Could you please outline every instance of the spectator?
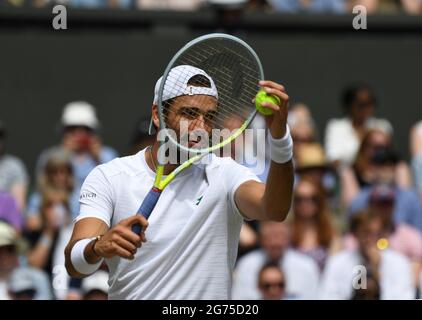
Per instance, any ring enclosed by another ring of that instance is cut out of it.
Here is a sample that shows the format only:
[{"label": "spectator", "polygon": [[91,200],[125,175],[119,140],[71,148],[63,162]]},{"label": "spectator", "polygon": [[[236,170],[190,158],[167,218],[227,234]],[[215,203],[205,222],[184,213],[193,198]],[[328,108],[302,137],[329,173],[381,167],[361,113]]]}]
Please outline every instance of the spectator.
[{"label": "spectator", "polygon": [[26,267],[19,267],[14,269],[12,273],[8,282],[8,292],[11,300],[51,300],[52,298],[48,276],[40,270],[34,268]]},{"label": "spectator", "polygon": [[315,299],[317,292],[319,274],[318,267],[312,259],[294,250],[288,249],[289,238],[287,225],[283,223],[270,222],[266,222],[261,222],[260,231],[260,240],[262,248],[247,254],[240,259],[234,273],[232,297],[235,299],[259,299],[260,295],[257,285],[257,281],[259,272],[264,265],[269,262],[277,262],[286,276],[286,294],[290,297],[300,299]]},{"label": "spectator", "polygon": [[107,272],[103,270],[98,270],[93,274],[86,278],[82,279],[82,285],[81,289],[83,294],[83,300],[108,300],[108,280],[109,276]]},{"label": "spectator", "polygon": [[[357,238],[358,246],[357,250],[345,250],[329,258],[321,280],[320,294],[320,298],[325,299],[361,299],[365,298],[382,299],[411,299],[415,298],[415,288],[412,282],[412,275],[410,262],[405,256],[391,249],[387,249],[381,250],[377,247],[377,243],[382,236],[380,226],[372,220],[368,214],[363,213],[353,217],[350,226],[352,234]],[[364,284],[366,279],[362,277],[369,277],[369,289],[368,293]]]},{"label": "spectator", "polygon": [[[422,203],[416,192],[412,190],[402,188],[396,185],[394,180],[398,158],[394,151],[388,148],[384,148],[377,151],[372,160],[373,181],[377,184],[385,184],[393,186],[395,191],[394,199],[395,198],[393,217],[395,223],[403,222],[415,227],[420,231],[422,231]],[[374,186],[370,186],[362,189],[353,201],[349,207],[349,215],[352,215],[359,211],[361,211],[368,207],[370,195],[374,188]]]},{"label": "spectator", "polygon": [[137,7],[142,10],[164,10],[187,11],[192,11],[197,10],[200,6],[206,0],[158,0],[160,1],[154,0],[137,0]]},{"label": "spectator", "polygon": [[99,124],[94,107],[86,102],[72,102],[66,105],[63,111],[61,122],[62,128],[62,140],[61,145],[49,148],[41,153],[37,162],[36,175],[38,177],[45,167],[47,161],[50,157],[51,153],[58,150],[65,150],[70,152],[71,156],[75,181],[75,188],[79,191],[83,182],[92,169],[99,164],[107,162],[115,158],[117,154],[112,148],[102,145],[101,141],[98,135]]},{"label": "spectator", "polygon": [[22,231],[23,223],[23,218],[22,214],[18,208],[17,204],[14,198],[8,193],[0,192],[0,219],[8,223],[14,227],[18,232]]},{"label": "spectator", "polygon": [[314,120],[309,109],[306,105],[301,103],[297,103],[292,106],[289,111],[288,116],[288,122],[291,134],[294,144],[294,155],[296,156],[302,146],[311,143],[317,143],[317,132]]},{"label": "spectator", "polygon": [[269,2],[275,10],[275,11],[287,13],[309,12],[312,13],[321,13],[325,12],[334,13],[346,13],[347,9],[347,0],[308,0],[304,1],[292,0],[269,0]]},{"label": "spectator", "polygon": [[[403,222],[395,223],[393,219],[393,213],[395,198],[395,191],[393,187],[386,185],[377,185],[372,189],[369,200],[369,213],[374,223],[378,223],[382,237],[387,240],[384,245],[387,246],[387,245],[396,251],[406,255],[412,263],[412,268],[414,272],[415,282],[417,285],[422,262],[422,233],[417,229]],[[355,238],[348,236],[346,242],[346,247],[353,249],[357,246]]]},{"label": "spectator", "polygon": [[403,11],[409,14],[418,14],[421,12],[422,2],[419,0],[361,0],[360,3],[366,6],[369,13],[373,13],[378,12],[382,13],[385,12],[396,12]]},{"label": "spectator", "polygon": [[323,187],[319,184],[307,179],[301,179],[295,188],[293,202],[293,218],[291,222],[291,247],[311,257],[318,265],[322,272],[328,255],[338,249],[338,241],[335,241],[336,233],[333,225],[331,219],[332,218]]},{"label": "spectator", "polygon": [[69,152],[59,149],[49,154],[50,158],[48,159],[43,171],[38,178],[38,190],[31,195],[28,202],[26,227],[28,231],[36,231],[42,229],[42,217],[41,212],[42,204],[45,203],[45,198],[47,194],[56,193],[63,197],[63,204],[66,210],[70,210],[72,219],[78,215],[79,211],[79,191],[74,188],[73,168]]},{"label": "spectator", "polygon": [[411,128],[410,139],[410,145],[412,160],[411,158],[411,163],[413,176],[415,183],[416,188],[418,192],[422,198],[422,120]]},{"label": "spectator", "polygon": [[[59,149],[50,154],[51,159],[48,159],[45,168],[45,174],[40,176],[39,191],[34,197],[37,199],[36,206],[29,206],[38,209],[29,214],[28,221],[29,231],[27,236],[31,243],[31,249],[28,254],[28,262],[33,266],[44,270],[51,276],[54,272],[56,266],[63,266],[64,271],[64,249],[68,240],[69,240],[72,228],[72,215],[71,211],[73,205],[73,209],[77,214],[78,202],[78,194],[75,194],[73,188],[72,167],[69,158],[68,152]],[[59,293],[55,292],[55,296],[65,294],[65,292]]]},{"label": "spectator", "polygon": [[261,294],[261,298],[264,300],[281,300],[285,299],[285,289],[286,285],[285,281],[285,277],[282,271],[277,263],[268,263],[260,270],[258,278],[258,287]]},{"label": "spectator", "polygon": [[[357,195],[362,188],[369,186],[374,183],[374,174],[372,160],[377,151],[382,149],[391,147],[391,137],[385,131],[374,129],[367,132],[363,139],[354,163],[351,168],[345,167],[341,169],[342,193],[342,200],[347,207]],[[404,189],[411,188],[412,184],[412,180],[410,168],[405,161],[400,160],[396,165],[394,179],[396,185]]]},{"label": "spectator", "polygon": [[337,191],[338,179],[336,173],[327,162],[322,146],[318,143],[305,143],[298,150],[295,156],[296,177],[295,181],[299,181],[299,179],[305,178],[312,181],[317,184],[322,184],[331,201],[336,195]]},{"label": "spectator", "polygon": [[25,167],[22,161],[16,157],[12,155],[6,153],[6,131],[4,126],[0,121],[0,191],[7,192],[11,194],[15,199],[19,210],[23,210],[25,207],[27,189],[28,181],[28,175]]},{"label": "spectator", "polygon": [[20,240],[16,230],[8,224],[0,221],[0,300],[18,299],[19,298],[30,297],[37,300],[52,299],[50,284],[47,275],[40,270],[24,266],[19,266],[19,257],[18,252],[21,245],[19,244]]},{"label": "spectator", "polygon": [[325,147],[328,160],[345,165],[351,165],[354,160],[360,144],[368,129],[376,128],[391,134],[392,132],[392,126],[387,120],[379,119],[373,117],[377,101],[372,89],[366,85],[355,85],[346,88],[343,93],[342,102],[347,117],[340,119],[330,119],[327,125],[325,135]]}]

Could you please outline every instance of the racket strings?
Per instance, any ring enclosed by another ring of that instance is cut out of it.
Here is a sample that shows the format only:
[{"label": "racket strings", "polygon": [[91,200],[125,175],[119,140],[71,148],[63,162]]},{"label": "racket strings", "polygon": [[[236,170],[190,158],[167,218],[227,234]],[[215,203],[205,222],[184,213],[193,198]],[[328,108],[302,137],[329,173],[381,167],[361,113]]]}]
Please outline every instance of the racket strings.
[{"label": "racket strings", "polygon": [[[209,109],[210,99],[204,95],[196,94],[195,103],[191,106],[175,107],[170,104],[163,113],[166,128],[180,128],[177,124],[184,120],[188,122],[189,132],[197,128],[204,129],[209,133],[208,143],[215,145],[227,139],[244,124],[255,110],[253,100],[259,88],[258,81],[261,80],[259,67],[248,49],[234,41],[217,39],[211,39],[199,43],[184,52],[174,64],[174,66],[183,65],[190,65],[204,70],[214,81],[218,94],[218,101],[214,108]],[[186,92],[186,83],[191,74],[178,74],[175,78],[169,74],[164,85],[182,92]],[[209,81],[199,79],[190,86],[209,88]],[[216,131],[211,129],[221,129]]]}]

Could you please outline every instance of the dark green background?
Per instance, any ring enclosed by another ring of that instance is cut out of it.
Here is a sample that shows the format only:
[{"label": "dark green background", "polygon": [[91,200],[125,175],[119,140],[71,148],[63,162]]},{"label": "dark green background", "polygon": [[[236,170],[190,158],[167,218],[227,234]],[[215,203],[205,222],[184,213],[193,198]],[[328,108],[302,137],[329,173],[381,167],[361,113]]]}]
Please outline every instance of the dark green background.
[{"label": "dark green background", "polygon": [[[174,53],[189,40],[201,34],[219,30],[218,19],[211,15],[190,14],[176,15],[160,13],[121,13],[117,15],[86,12],[69,16],[68,31],[54,31],[51,27],[52,12],[21,13],[0,12],[0,119],[6,123],[9,133],[8,151],[23,158],[32,174],[37,155],[44,148],[59,141],[57,126],[63,105],[72,100],[86,100],[96,105],[102,125],[102,135],[106,143],[125,153],[137,119],[149,114],[155,82]],[[365,81],[374,87],[379,98],[378,115],[389,119],[395,128],[395,145],[404,156],[408,157],[408,135],[410,127],[422,117],[421,93],[422,89],[422,25],[420,17],[374,18],[371,31],[371,16],[368,21],[369,31],[355,31],[352,27],[352,17],[302,17],[262,16],[249,16],[237,24],[235,33],[252,45],[261,58],[267,78],[285,84],[293,102],[302,101],[311,107],[322,137],[326,122],[329,118],[341,116],[339,97],[342,88],[352,81]]]}]

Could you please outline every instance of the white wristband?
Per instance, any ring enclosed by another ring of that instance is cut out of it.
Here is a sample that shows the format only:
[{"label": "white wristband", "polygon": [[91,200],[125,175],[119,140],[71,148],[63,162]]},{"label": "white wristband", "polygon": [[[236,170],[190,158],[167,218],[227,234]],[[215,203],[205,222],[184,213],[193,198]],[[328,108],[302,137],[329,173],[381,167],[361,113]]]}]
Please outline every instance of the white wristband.
[{"label": "white wristband", "polygon": [[293,155],[293,142],[288,125],[286,125],[286,132],[283,138],[279,139],[274,139],[269,131],[268,136],[268,141],[270,148],[270,156],[272,161],[282,164],[286,163],[292,159]]},{"label": "white wristband", "polygon": [[84,252],[87,245],[97,237],[93,237],[95,238],[83,239],[76,242],[71,251],[71,261],[73,266],[76,271],[80,273],[85,275],[89,275],[95,272],[99,268],[103,261],[103,259],[94,264],[88,263],[85,258]]}]

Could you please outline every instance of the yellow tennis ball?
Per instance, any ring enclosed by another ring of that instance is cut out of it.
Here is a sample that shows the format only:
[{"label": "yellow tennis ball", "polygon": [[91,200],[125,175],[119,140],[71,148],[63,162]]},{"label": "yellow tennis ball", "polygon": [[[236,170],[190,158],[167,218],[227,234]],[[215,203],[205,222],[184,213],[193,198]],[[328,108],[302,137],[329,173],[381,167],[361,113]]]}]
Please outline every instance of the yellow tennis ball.
[{"label": "yellow tennis ball", "polygon": [[266,115],[271,115],[273,114],[273,110],[269,108],[262,106],[263,101],[264,102],[268,102],[273,104],[278,105],[280,104],[280,100],[277,96],[269,94],[262,90],[260,90],[257,94],[255,98],[255,104],[256,108],[261,114]]}]

